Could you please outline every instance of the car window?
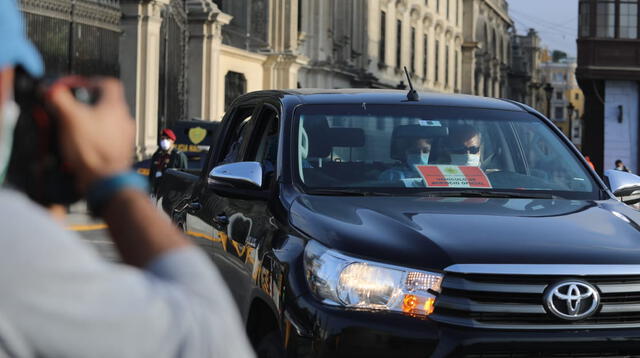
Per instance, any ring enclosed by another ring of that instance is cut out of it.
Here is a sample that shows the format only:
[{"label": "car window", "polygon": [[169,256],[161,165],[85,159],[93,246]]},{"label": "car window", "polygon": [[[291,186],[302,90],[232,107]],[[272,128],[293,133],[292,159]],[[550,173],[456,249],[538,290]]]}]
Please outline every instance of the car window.
[{"label": "car window", "polygon": [[297,140],[293,143],[296,154],[295,174],[304,188],[343,188],[367,190],[375,189],[399,192],[458,189],[497,191],[542,192],[570,198],[596,199],[599,195],[598,186],[583,165],[560,138],[540,119],[526,112],[485,109],[411,105],[367,105],[307,105],[300,107],[296,113]]},{"label": "car window", "polygon": [[231,127],[223,151],[220,164],[232,163],[237,161],[241,161],[240,152],[243,145],[248,139],[249,124],[251,121],[252,115],[255,107],[245,107],[241,108],[238,108],[231,121]]},{"label": "car window", "polygon": [[245,160],[261,162],[263,164],[263,168],[267,173],[275,171],[277,163],[278,139],[279,118],[276,112],[269,108],[264,107],[258,118],[256,129],[253,134],[250,142],[255,145],[251,148]]}]

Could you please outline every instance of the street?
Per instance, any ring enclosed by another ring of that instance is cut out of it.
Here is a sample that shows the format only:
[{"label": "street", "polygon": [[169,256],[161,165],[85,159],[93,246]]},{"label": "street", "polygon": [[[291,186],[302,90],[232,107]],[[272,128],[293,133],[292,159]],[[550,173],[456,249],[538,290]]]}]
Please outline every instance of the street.
[{"label": "street", "polygon": [[107,226],[102,221],[94,219],[89,215],[86,209],[84,202],[73,205],[70,209],[67,217],[65,221],[65,227],[69,230],[77,233],[93,247],[94,247],[101,256],[110,261],[120,261],[119,256],[113,242],[110,239]]}]

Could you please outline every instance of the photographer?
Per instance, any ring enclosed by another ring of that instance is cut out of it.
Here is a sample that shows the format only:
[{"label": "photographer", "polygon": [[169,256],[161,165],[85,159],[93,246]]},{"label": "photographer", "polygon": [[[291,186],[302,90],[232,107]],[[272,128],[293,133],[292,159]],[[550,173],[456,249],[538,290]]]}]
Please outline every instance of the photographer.
[{"label": "photographer", "polygon": [[[120,83],[114,80],[102,80],[95,85],[100,92],[99,102],[93,106],[78,103],[64,84],[53,88],[49,99],[59,116],[61,152],[77,181],[77,191],[88,196],[89,205],[107,222],[112,237],[126,265],[113,264],[103,260],[77,236],[52,220],[44,209],[29,201],[23,194],[7,189],[0,190],[0,288],[0,356],[33,357],[247,357],[253,356],[236,308],[222,279],[207,257],[197,249],[165,218],[160,215],[149,201],[140,181],[129,172],[135,128],[125,103]],[[42,72],[41,60],[22,32],[23,25],[14,0],[0,0],[0,180],[4,179],[10,151],[14,125],[19,112],[12,93],[15,66],[21,66],[35,76]]]}]

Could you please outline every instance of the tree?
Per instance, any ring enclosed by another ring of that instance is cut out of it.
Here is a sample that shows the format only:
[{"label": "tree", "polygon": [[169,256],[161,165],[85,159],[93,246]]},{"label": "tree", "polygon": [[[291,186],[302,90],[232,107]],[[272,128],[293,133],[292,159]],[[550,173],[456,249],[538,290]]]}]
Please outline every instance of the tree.
[{"label": "tree", "polygon": [[554,50],[552,53],[552,61],[554,62],[558,62],[563,59],[566,59],[567,57],[567,53],[564,52],[559,50]]}]

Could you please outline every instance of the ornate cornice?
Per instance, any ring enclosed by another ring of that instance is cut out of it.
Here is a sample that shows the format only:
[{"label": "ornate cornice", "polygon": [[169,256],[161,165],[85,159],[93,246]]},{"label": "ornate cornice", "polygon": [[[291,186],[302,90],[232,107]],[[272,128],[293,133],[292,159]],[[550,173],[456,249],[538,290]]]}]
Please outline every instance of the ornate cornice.
[{"label": "ornate cornice", "polygon": [[121,13],[116,3],[111,0],[94,1],[82,0],[76,0],[73,4],[71,0],[20,0],[21,9],[26,13],[71,21],[73,16],[73,21],[87,25],[97,27],[108,29],[114,31],[120,31],[119,26]]}]

